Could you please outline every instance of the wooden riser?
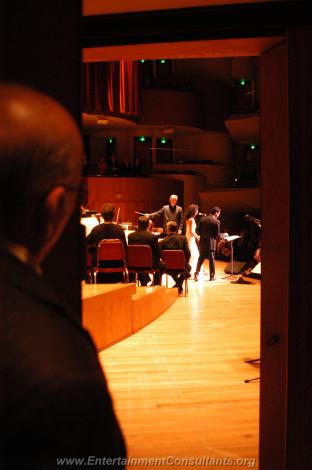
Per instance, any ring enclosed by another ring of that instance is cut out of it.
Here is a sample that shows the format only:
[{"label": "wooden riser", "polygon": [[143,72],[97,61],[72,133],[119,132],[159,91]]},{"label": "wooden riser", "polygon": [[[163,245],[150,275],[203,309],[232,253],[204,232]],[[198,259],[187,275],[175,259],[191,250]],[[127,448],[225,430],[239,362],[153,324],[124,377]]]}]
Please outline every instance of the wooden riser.
[{"label": "wooden riser", "polygon": [[149,287],[138,287],[134,284],[124,284],[120,283],[112,284],[87,284],[83,283],[82,288],[83,325],[90,333],[98,350],[101,350],[131,335],[151,322],[165,311],[174,301],[178,295],[177,289],[167,289],[163,286]]}]

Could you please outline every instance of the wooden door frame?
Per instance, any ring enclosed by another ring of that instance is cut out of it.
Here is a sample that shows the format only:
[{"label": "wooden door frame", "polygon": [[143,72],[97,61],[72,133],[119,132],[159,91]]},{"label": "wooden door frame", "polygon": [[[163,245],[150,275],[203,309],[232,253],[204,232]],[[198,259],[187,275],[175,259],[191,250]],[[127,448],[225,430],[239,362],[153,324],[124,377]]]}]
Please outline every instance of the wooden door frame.
[{"label": "wooden door frame", "polygon": [[[312,305],[311,292],[305,290],[304,276],[309,276],[308,266],[303,256],[295,257],[297,244],[303,241],[305,250],[308,254],[311,230],[305,221],[306,214],[312,219],[307,194],[302,191],[301,182],[305,177],[309,160],[308,132],[301,132],[311,115],[311,92],[308,85],[311,72],[304,78],[305,70],[311,70],[311,55],[305,41],[312,34],[306,1],[283,1],[252,4],[230,5],[212,7],[112,15],[83,18],[82,47],[108,46],[218,39],[223,38],[252,38],[272,35],[284,37],[285,41],[278,52],[285,76],[281,91],[277,82],[275,86],[280,96],[271,102],[262,103],[262,121],[265,121],[275,103],[284,114],[275,136],[275,143],[267,152],[262,150],[263,165],[267,173],[263,178],[262,193],[263,245],[265,261],[262,265],[262,290],[261,321],[262,325],[261,346],[260,468],[279,470],[298,468],[307,469],[312,466],[303,424],[311,417],[310,395],[311,380],[308,374],[308,360],[311,356],[311,347],[307,332],[302,325],[311,323],[307,305]],[[261,147],[267,149],[270,144],[270,134],[269,129],[261,138]],[[276,171],[273,158],[282,171],[281,178]],[[301,94],[296,89],[296,79],[302,86]],[[309,296],[309,303],[305,305],[302,299]],[[309,193],[309,188],[305,179],[304,189]],[[299,297],[300,310],[299,315],[296,307]],[[274,147],[279,149],[277,159],[274,151]],[[294,221],[299,231],[293,232]],[[281,243],[278,251],[274,243]],[[278,108],[273,115],[278,119]],[[296,449],[291,444],[294,439],[296,443]],[[298,77],[298,70],[302,70],[302,75]],[[296,214],[300,214],[300,220],[296,220]],[[296,314],[301,321],[296,323]],[[295,380],[290,383],[290,376]]]}]

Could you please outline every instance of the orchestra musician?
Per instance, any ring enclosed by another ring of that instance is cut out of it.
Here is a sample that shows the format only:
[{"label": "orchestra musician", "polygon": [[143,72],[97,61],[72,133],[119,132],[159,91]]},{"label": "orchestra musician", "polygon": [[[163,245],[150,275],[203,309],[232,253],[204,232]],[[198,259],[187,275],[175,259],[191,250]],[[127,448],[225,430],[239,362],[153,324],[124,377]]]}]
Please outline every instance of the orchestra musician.
[{"label": "orchestra musician", "polygon": [[[88,247],[89,251],[92,255],[92,262],[93,266],[96,266],[97,260],[97,246],[101,240],[108,239],[120,239],[124,245],[125,253],[127,253],[127,243],[125,233],[123,227],[113,221],[115,216],[115,209],[113,205],[108,203],[104,205],[101,212],[104,222],[99,224],[95,226],[86,238],[86,244]],[[97,280],[99,282],[122,282],[122,273],[111,273],[107,274],[99,273]]]},{"label": "orchestra musician", "polygon": [[191,254],[186,236],[177,234],[178,226],[176,222],[170,221],[167,225],[166,236],[160,243],[161,250],[183,250],[185,257],[185,272],[183,273],[177,274],[176,271],[166,271],[174,280],[176,284],[172,287],[177,287],[179,294],[183,292],[183,283],[185,279],[185,275],[188,279],[190,276],[191,266],[189,262]]},{"label": "orchestra musician", "polygon": [[[155,272],[155,285],[161,285],[161,280],[162,272],[165,266],[161,259],[161,253],[158,241],[158,237],[152,233],[152,232],[149,228],[150,222],[148,218],[144,216],[140,216],[138,220],[138,230],[133,232],[128,235],[128,245],[146,245],[150,246],[152,251],[153,265],[154,268],[160,270]],[[139,279],[142,286],[146,286],[150,280],[149,274],[139,273]]]},{"label": "orchestra musician", "polygon": [[125,234],[123,228],[118,224],[113,221],[115,216],[115,207],[111,204],[107,204],[103,206],[101,213],[104,222],[99,224],[93,228],[89,235],[86,238],[86,242],[88,246],[93,245],[98,245],[99,242],[104,239],[120,239],[123,243],[126,250],[127,244]]}]

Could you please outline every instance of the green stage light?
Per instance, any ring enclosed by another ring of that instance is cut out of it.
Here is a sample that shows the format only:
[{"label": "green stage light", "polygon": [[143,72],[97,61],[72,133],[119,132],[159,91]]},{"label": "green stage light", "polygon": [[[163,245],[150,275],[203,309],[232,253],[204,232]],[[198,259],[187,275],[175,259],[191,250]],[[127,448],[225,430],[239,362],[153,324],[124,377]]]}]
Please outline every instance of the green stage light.
[{"label": "green stage light", "polygon": [[243,86],[247,83],[246,82],[244,78],[241,78],[240,81],[240,85]]},{"label": "green stage light", "polygon": [[140,60],[141,63],[145,63],[145,60],[143,59]]},{"label": "green stage light", "polygon": [[139,139],[140,142],[145,142],[145,136],[140,136]]},{"label": "green stage light", "polygon": [[250,147],[251,150],[255,150],[256,149],[256,145],[255,144],[251,144]]},{"label": "green stage light", "polygon": [[113,138],[109,137],[108,139],[108,143],[111,144],[113,143]]},{"label": "green stage light", "polygon": [[166,60],[165,59],[161,59],[160,62],[161,64],[165,64],[166,62]]},{"label": "green stage light", "polygon": [[161,144],[166,144],[167,141],[166,138],[161,138]]}]

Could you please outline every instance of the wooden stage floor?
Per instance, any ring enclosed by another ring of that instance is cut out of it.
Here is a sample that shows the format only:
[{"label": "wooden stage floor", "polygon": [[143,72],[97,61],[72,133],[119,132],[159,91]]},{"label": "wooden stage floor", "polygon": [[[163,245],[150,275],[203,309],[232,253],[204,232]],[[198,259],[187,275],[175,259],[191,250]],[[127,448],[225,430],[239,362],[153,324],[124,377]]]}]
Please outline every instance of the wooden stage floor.
[{"label": "wooden stage floor", "polygon": [[232,467],[241,468],[258,468],[259,380],[246,384],[244,380],[259,376],[259,364],[249,364],[244,361],[259,357],[260,339],[260,280],[250,278],[251,284],[233,283],[225,278],[224,268],[227,263],[217,261],[217,281],[209,282],[208,272],[201,274],[200,282],[189,281],[189,297],[179,296],[171,307],[152,323],[128,338],[99,353],[113,398],[116,411],[127,442],[128,456],[132,459],[127,468],[131,469],[137,467],[141,469],[162,464],[161,468],[171,469],[184,467],[228,469]]}]

